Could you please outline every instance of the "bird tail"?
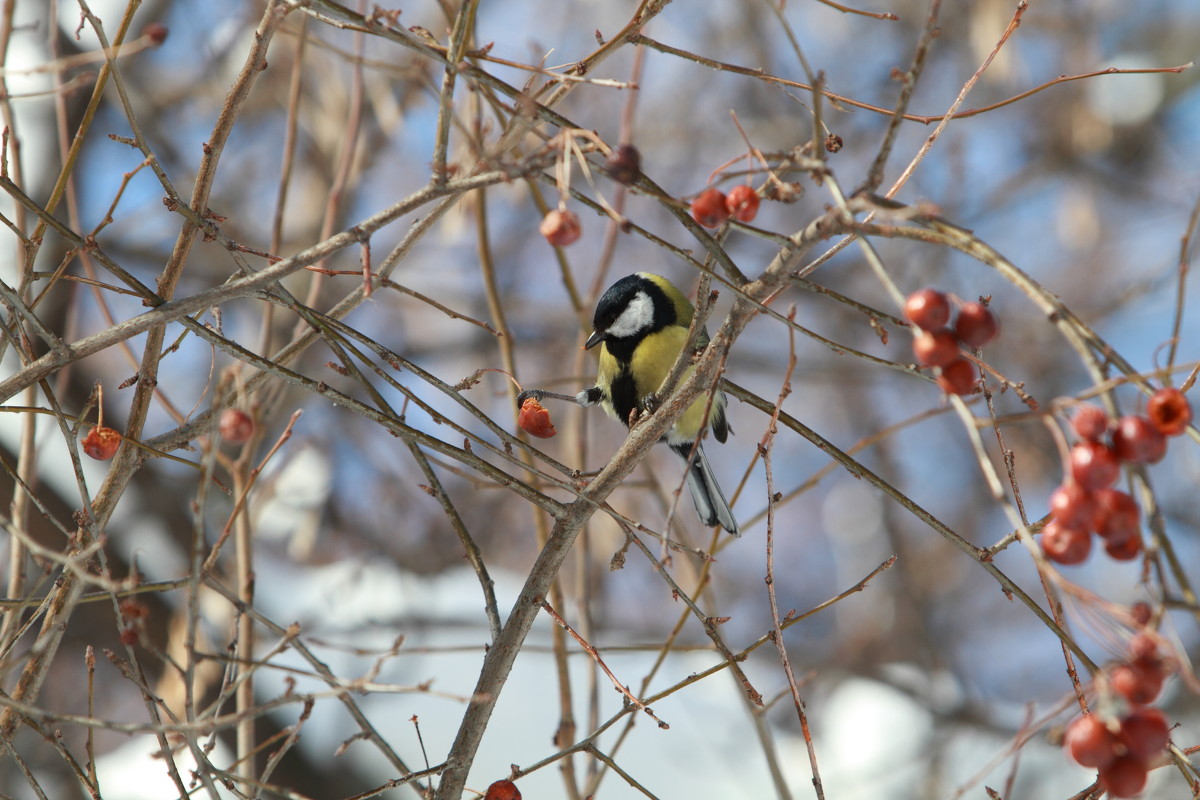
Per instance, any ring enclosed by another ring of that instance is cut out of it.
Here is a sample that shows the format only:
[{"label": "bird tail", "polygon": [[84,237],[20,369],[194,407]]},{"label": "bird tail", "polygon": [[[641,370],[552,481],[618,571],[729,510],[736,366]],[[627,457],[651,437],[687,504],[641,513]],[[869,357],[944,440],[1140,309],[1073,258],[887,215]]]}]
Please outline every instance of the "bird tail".
[{"label": "bird tail", "polygon": [[734,536],[740,536],[737,524],[732,512],[717,482],[706,457],[702,446],[697,446],[693,455],[691,444],[672,447],[687,461],[691,455],[687,476],[687,483],[698,515],[705,525],[711,527],[718,524]]}]

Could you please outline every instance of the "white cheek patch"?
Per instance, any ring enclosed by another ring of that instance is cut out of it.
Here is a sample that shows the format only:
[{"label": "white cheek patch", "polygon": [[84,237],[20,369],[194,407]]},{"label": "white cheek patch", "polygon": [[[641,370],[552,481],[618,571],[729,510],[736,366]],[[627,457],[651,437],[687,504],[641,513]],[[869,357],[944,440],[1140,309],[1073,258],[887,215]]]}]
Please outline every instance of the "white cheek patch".
[{"label": "white cheek patch", "polygon": [[638,291],[621,314],[607,330],[607,335],[614,338],[623,338],[632,336],[649,329],[652,323],[654,310],[653,301],[645,292]]}]

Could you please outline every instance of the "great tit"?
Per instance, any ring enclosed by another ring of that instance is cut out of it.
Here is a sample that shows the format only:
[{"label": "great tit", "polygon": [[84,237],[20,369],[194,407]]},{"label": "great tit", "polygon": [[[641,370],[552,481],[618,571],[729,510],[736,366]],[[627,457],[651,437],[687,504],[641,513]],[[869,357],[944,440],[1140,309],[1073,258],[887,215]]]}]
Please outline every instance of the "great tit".
[{"label": "great tit", "polygon": [[[576,401],[583,406],[599,405],[611,416],[628,426],[632,411],[645,411],[645,399],[658,391],[686,342],[695,310],[685,295],[664,277],[642,271],[619,280],[606,290],[595,309],[592,332],[584,346],[589,349],[601,344],[596,385],[577,394]],[[717,441],[725,442],[729,432],[725,411],[727,397],[719,388],[711,397],[701,396],[680,416],[663,440],[688,463],[687,483],[700,519],[708,526],[720,525],[734,536],[739,535],[738,526],[698,440],[702,430],[710,426]],[[697,346],[704,347],[710,338],[703,329],[698,336]]]}]

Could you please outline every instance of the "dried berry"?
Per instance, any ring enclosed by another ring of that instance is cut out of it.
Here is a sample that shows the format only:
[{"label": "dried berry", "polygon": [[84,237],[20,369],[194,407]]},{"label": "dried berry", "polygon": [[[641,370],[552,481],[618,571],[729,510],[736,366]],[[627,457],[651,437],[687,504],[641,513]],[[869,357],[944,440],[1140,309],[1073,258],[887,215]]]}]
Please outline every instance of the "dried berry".
[{"label": "dried berry", "polygon": [[115,430],[105,426],[93,426],[81,442],[85,454],[91,458],[102,461],[111,459],[115,454],[121,442],[121,435]]},{"label": "dried berry", "polygon": [[623,185],[629,185],[636,182],[641,173],[641,160],[640,153],[636,147],[628,143],[622,143],[608,157],[605,164],[605,170],[611,179]]},{"label": "dried berry", "polygon": [[580,238],[582,231],[580,220],[574,212],[564,209],[555,209],[546,214],[539,227],[540,232],[550,244],[556,247],[565,247],[575,242]]},{"label": "dried berry", "polygon": [[707,188],[691,202],[691,213],[694,219],[701,225],[708,228],[717,228],[728,218],[729,212],[724,193],[715,188]]},{"label": "dried berry", "polygon": [[726,207],[729,215],[741,222],[748,223],[755,219],[760,203],[759,197],[751,186],[741,184],[732,188],[726,197]]},{"label": "dried berry", "polygon": [[1178,388],[1165,387],[1156,391],[1148,401],[1146,412],[1151,423],[1163,434],[1169,436],[1180,435],[1186,430],[1192,419],[1192,411],[1185,395]]},{"label": "dried berry", "polygon": [[541,438],[549,438],[556,435],[556,431],[552,423],[548,410],[543,407],[537,399],[530,397],[524,400],[519,412],[518,424],[520,428],[534,436]]}]

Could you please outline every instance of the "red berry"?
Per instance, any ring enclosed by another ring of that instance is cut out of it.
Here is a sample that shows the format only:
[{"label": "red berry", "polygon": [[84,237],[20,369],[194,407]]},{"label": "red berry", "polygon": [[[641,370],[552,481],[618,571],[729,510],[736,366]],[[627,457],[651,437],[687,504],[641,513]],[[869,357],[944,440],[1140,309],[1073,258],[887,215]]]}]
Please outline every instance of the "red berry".
[{"label": "red berry", "polygon": [[1114,798],[1128,798],[1133,797],[1141,793],[1147,783],[1148,773],[1147,767],[1143,761],[1127,754],[1117,758],[1107,767],[1099,771],[1099,778],[1101,786]]},{"label": "red berry", "polygon": [[1136,533],[1119,537],[1107,537],[1103,540],[1105,552],[1112,558],[1119,561],[1128,561],[1136,559],[1142,551],[1142,538]]},{"label": "red berry", "polygon": [[725,198],[726,208],[730,216],[742,222],[747,223],[751,222],[756,216],[760,203],[759,197],[752,187],[748,185],[743,184],[733,187]]},{"label": "red berry", "polygon": [[82,446],[85,454],[91,458],[102,461],[111,459],[115,454],[121,442],[121,435],[115,430],[105,426],[94,426],[82,440]]},{"label": "red berry", "polygon": [[909,295],[904,306],[904,316],[915,325],[926,331],[932,331],[945,327],[949,321],[951,309],[946,295],[932,288],[923,288]]},{"label": "red berry", "polygon": [[161,46],[167,38],[169,32],[167,26],[159,22],[150,22],[142,30],[142,35],[147,37],[154,46]]},{"label": "red berry", "polygon": [[226,408],[221,413],[218,425],[219,434],[223,440],[232,444],[243,444],[250,439],[254,432],[255,426],[253,419],[244,411],[234,408]]},{"label": "red berry", "polygon": [[1140,706],[1152,703],[1161,693],[1166,676],[1162,666],[1154,663],[1133,662],[1125,664],[1120,664],[1112,668],[1109,677],[1112,689],[1132,704]]},{"label": "red berry", "polygon": [[919,363],[926,367],[936,366],[943,367],[961,358],[957,339],[952,331],[946,328],[931,332],[923,330],[915,336],[912,344],[914,355]]},{"label": "red berry", "polygon": [[521,800],[521,794],[513,782],[506,780],[499,780],[490,785],[487,790],[485,795],[484,800]]},{"label": "red berry", "polygon": [[1087,714],[1076,719],[1067,727],[1064,739],[1064,745],[1073,760],[1083,767],[1104,768],[1116,760],[1116,737],[1095,714]]},{"label": "red berry", "polygon": [[1077,444],[1071,449],[1069,461],[1071,476],[1084,489],[1094,491],[1105,488],[1113,484],[1119,476],[1120,468],[1116,455],[1107,447],[1102,444],[1090,441]]},{"label": "red berry", "polygon": [[1119,458],[1128,461],[1142,463],[1157,463],[1165,456],[1167,448],[1166,436],[1145,417],[1134,415],[1126,415],[1119,420],[1112,436],[1113,450]]},{"label": "red berry", "polygon": [[1094,404],[1080,404],[1071,419],[1071,424],[1077,435],[1082,439],[1088,441],[1097,441],[1107,432],[1109,425],[1109,418],[1104,410]]},{"label": "red berry", "polygon": [[1149,604],[1142,602],[1134,603],[1130,608],[1130,615],[1135,625],[1144,626],[1148,625],[1151,620],[1153,612]]},{"label": "red berry", "polygon": [[641,172],[641,163],[640,154],[636,147],[628,143],[623,143],[613,150],[606,161],[605,170],[611,179],[625,186],[634,183],[638,178]]},{"label": "red berry", "polygon": [[940,388],[947,394],[968,395],[974,392],[978,376],[974,366],[968,359],[960,358],[942,367],[937,382]]},{"label": "red berry", "polygon": [[122,600],[119,604],[119,611],[123,619],[129,622],[134,622],[147,619],[150,613],[148,606],[141,602],[130,598]]},{"label": "red berry", "polygon": [[551,420],[549,412],[533,397],[524,399],[519,413],[518,424],[522,429],[534,436],[541,438],[550,438],[556,435],[556,431]]},{"label": "red berry", "polygon": [[691,202],[691,212],[694,219],[701,225],[708,228],[717,228],[728,218],[729,212],[724,193],[715,188],[707,188]]},{"label": "red berry", "polygon": [[1097,502],[1095,496],[1075,483],[1068,481],[1053,491],[1049,500],[1050,511],[1056,521],[1063,525],[1090,529],[1097,511]]},{"label": "red berry", "polygon": [[955,332],[959,339],[967,346],[973,348],[980,348],[994,339],[998,332],[998,323],[995,317],[987,307],[981,303],[968,303],[960,308],[955,324]]},{"label": "red berry", "polygon": [[1154,636],[1146,632],[1139,632],[1132,637],[1129,643],[1128,650],[1132,660],[1145,663],[1159,661],[1158,642]]},{"label": "red berry", "polygon": [[1121,720],[1118,736],[1119,741],[1124,744],[1129,754],[1143,761],[1150,761],[1162,753],[1169,743],[1169,724],[1163,712],[1155,708],[1137,708]]},{"label": "red berry", "polygon": [[566,247],[579,239],[582,231],[580,221],[577,215],[573,211],[562,209],[555,209],[547,213],[539,227],[540,232],[550,244],[556,247]]},{"label": "red berry", "polygon": [[1192,411],[1185,395],[1178,388],[1165,387],[1156,391],[1148,401],[1146,412],[1151,423],[1164,435],[1173,436],[1181,434],[1186,430],[1192,419]]},{"label": "red berry", "polygon": [[1138,536],[1140,531],[1140,509],[1133,497],[1126,493],[1112,488],[1106,488],[1095,492],[1096,508],[1092,529],[1106,539],[1124,539],[1131,535]]},{"label": "red berry", "polygon": [[1041,533],[1041,545],[1046,557],[1055,562],[1067,566],[1080,564],[1087,559],[1092,547],[1092,539],[1087,530],[1080,528],[1068,527],[1053,520],[1046,524]]}]

